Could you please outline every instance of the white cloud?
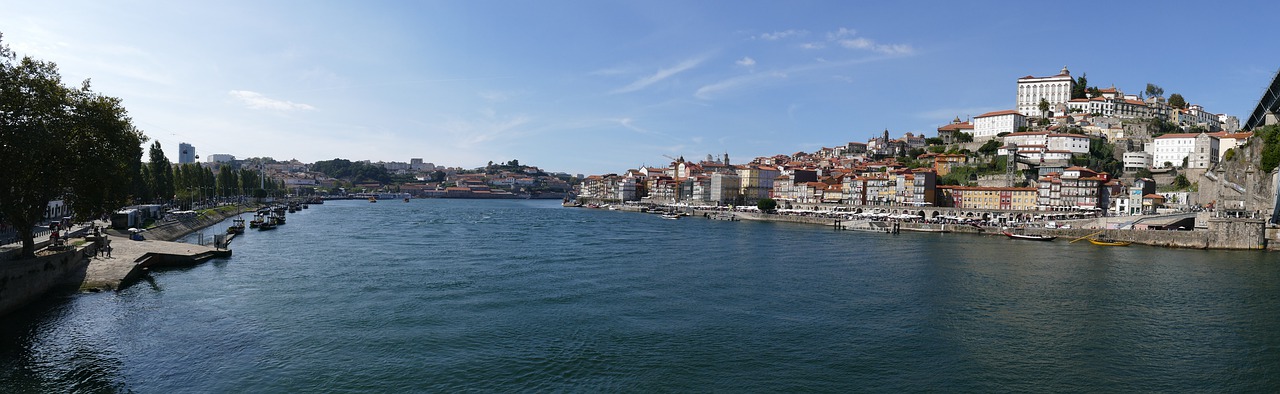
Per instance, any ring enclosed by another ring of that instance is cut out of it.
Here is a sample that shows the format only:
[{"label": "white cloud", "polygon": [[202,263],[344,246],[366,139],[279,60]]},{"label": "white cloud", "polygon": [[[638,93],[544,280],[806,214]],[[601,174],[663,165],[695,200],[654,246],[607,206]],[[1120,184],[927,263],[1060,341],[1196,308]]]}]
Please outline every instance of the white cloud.
[{"label": "white cloud", "polygon": [[770,41],[774,41],[794,36],[801,36],[806,35],[809,31],[801,30],[789,29],[791,30],[780,31],[769,33],[764,33],[757,36],[757,38]]},{"label": "white cloud", "polygon": [[805,49],[821,49],[825,48],[825,44],[819,42],[815,42],[813,43],[806,43],[800,44],[800,48]]},{"label": "white cloud", "polygon": [[688,59],[672,67],[660,70],[654,74],[640,79],[624,87],[612,91],[613,94],[626,93],[637,91],[682,72],[693,68],[697,66],[705,60],[705,56],[700,58]]},{"label": "white cloud", "polygon": [[269,98],[257,92],[240,90],[232,90],[227,93],[233,97],[239,100],[251,109],[260,109],[286,111],[297,110],[315,110],[313,106],[306,104]]},{"label": "white cloud", "polygon": [[844,28],[842,27],[836,31],[827,33],[828,40],[844,48],[853,49],[868,50],[891,55],[904,55],[913,53],[914,49],[910,45],[904,44],[880,44],[869,38],[858,36],[856,30]]},{"label": "white cloud", "polygon": [[736,62],[734,63],[740,66],[749,67],[755,66],[756,62],[755,60],[749,57],[744,57]]}]

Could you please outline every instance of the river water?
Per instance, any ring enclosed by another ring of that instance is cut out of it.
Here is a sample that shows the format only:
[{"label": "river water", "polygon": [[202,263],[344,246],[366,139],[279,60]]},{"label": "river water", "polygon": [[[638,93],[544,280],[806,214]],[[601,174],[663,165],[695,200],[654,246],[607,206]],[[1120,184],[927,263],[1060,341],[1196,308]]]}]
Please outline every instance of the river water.
[{"label": "river water", "polygon": [[975,235],[838,232],[820,226],[696,219],[664,220],[654,215],[559,207],[557,201],[415,200],[411,202],[334,201],[291,215],[288,224],[269,232],[252,231],[233,242],[234,256],[185,269],[161,271],[123,291],[60,296],[7,317],[0,324],[0,392],[193,392],[716,391],[1179,392],[1194,391],[1273,392],[1280,387],[1280,255],[1258,252],[1205,251],[1020,241]]}]

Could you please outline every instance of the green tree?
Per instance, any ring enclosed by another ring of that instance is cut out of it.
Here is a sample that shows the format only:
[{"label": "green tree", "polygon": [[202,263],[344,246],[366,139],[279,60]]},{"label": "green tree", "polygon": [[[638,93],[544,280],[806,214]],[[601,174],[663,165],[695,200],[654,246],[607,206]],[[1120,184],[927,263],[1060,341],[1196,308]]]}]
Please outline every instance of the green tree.
[{"label": "green tree", "polygon": [[1191,184],[1184,174],[1178,174],[1174,179],[1172,186],[1176,189],[1179,190],[1188,188]]},{"label": "green tree", "polygon": [[777,201],[771,198],[764,198],[757,201],[757,208],[762,212],[770,212],[774,211],[777,207]]},{"label": "green tree", "polygon": [[168,201],[175,196],[175,189],[172,165],[165,155],[163,151],[161,143],[157,139],[151,146],[148,152],[149,161],[147,166],[151,177],[150,183],[155,201]]},{"label": "green tree", "polygon": [[1038,105],[1038,109],[1039,109],[1042,115],[1044,115],[1049,112],[1050,107],[1050,103],[1044,98],[1041,98],[1041,99]]},{"label": "green tree", "polygon": [[1145,168],[1141,168],[1137,170],[1134,173],[1135,178],[1151,178],[1153,174],[1152,173],[1149,169]]},{"label": "green tree", "polygon": [[985,155],[994,155],[999,149],[1002,145],[998,140],[992,139],[983,144],[978,150],[979,153]]},{"label": "green tree", "polygon": [[22,242],[20,257],[34,257],[34,228],[44,215],[48,202],[60,197],[69,204],[78,221],[91,218],[123,205],[133,188],[133,177],[137,175],[141,154],[140,146],[146,138],[132,124],[119,100],[93,92],[87,80],[79,89],[64,86],[56,64],[25,57],[20,59],[0,40],[0,168],[4,169],[0,181],[0,217],[15,228]]},{"label": "green tree", "polygon": [[1081,76],[1077,78],[1075,86],[1073,86],[1071,94],[1071,99],[1081,99],[1086,98],[1087,90],[1087,81],[1086,74],[1081,74]]},{"label": "green tree", "polygon": [[1147,83],[1146,87],[1145,92],[1148,97],[1163,97],[1164,91],[1162,88],[1154,84]]},{"label": "green tree", "polygon": [[1259,138],[1263,144],[1259,166],[1262,171],[1268,173],[1276,168],[1280,163],[1280,125],[1269,125],[1255,131],[1255,138]]},{"label": "green tree", "polygon": [[955,132],[955,140],[960,143],[964,143],[973,142],[974,138],[972,134],[968,133],[960,132]]},{"label": "green tree", "polygon": [[1184,109],[1188,106],[1183,96],[1177,93],[1172,93],[1168,100],[1168,104],[1172,107],[1180,109]]}]

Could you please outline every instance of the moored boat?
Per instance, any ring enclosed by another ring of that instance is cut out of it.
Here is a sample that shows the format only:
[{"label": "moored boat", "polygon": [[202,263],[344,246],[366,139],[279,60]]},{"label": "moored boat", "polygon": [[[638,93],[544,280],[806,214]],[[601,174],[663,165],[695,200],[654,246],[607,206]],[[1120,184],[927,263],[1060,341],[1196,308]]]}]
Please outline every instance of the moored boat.
[{"label": "moored boat", "polygon": [[238,218],[233,220],[233,225],[227,228],[227,234],[243,234],[245,230],[245,222],[243,218]]},{"label": "moored boat", "polygon": [[1001,233],[1012,239],[1032,240],[1037,241],[1052,241],[1058,237],[1055,236],[1049,236],[1041,234],[1032,235],[1024,234],[1017,234],[1006,231],[1004,231]]},{"label": "moored boat", "polygon": [[676,213],[665,213],[660,216],[664,219],[669,219],[674,220],[678,219],[682,216],[681,215]]},{"label": "moored boat", "polygon": [[1092,244],[1102,246],[1128,246],[1132,243],[1129,241],[1120,241],[1107,239],[1097,238],[1089,238],[1088,241]]}]

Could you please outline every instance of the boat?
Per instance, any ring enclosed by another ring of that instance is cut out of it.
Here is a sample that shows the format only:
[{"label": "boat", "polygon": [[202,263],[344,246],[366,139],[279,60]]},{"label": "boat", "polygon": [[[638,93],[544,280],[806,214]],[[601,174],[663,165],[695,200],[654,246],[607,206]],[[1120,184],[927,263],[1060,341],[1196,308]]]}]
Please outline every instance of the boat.
[{"label": "boat", "polygon": [[250,221],[250,228],[258,228],[264,221],[264,217],[260,214],[255,214],[254,219]]},{"label": "boat", "polygon": [[662,218],[665,219],[675,220],[680,218],[682,216],[676,213],[666,213],[661,215]]},{"label": "boat", "polygon": [[367,198],[370,203],[376,203],[377,201],[377,197],[371,196]]},{"label": "boat", "polygon": [[1132,243],[1129,241],[1121,241],[1105,239],[1095,238],[1089,238],[1088,241],[1094,245],[1105,246],[1128,246]]},{"label": "boat", "polygon": [[243,234],[245,231],[245,222],[243,218],[238,218],[233,220],[233,225],[227,228],[227,234]]},{"label": "boat", "polygon": [[276,228],[277,224],[274,218],[268,218],[261,223],[257,228],[261,231],[271,230]]},{"label": "boat", "polygon": [[410,198],[404,198],[403,202],[404,201],[406,203],[410,202]]},{"label": "boat", "polygon": [[1049,236],[1041,234],[1032,235],[1024,234],[1017,234],[1006,231],[1002,231],[1002,234],[1012,239],[1032,240],[1037,241],[1052,241],[1058,237],[1055,236]]}]

